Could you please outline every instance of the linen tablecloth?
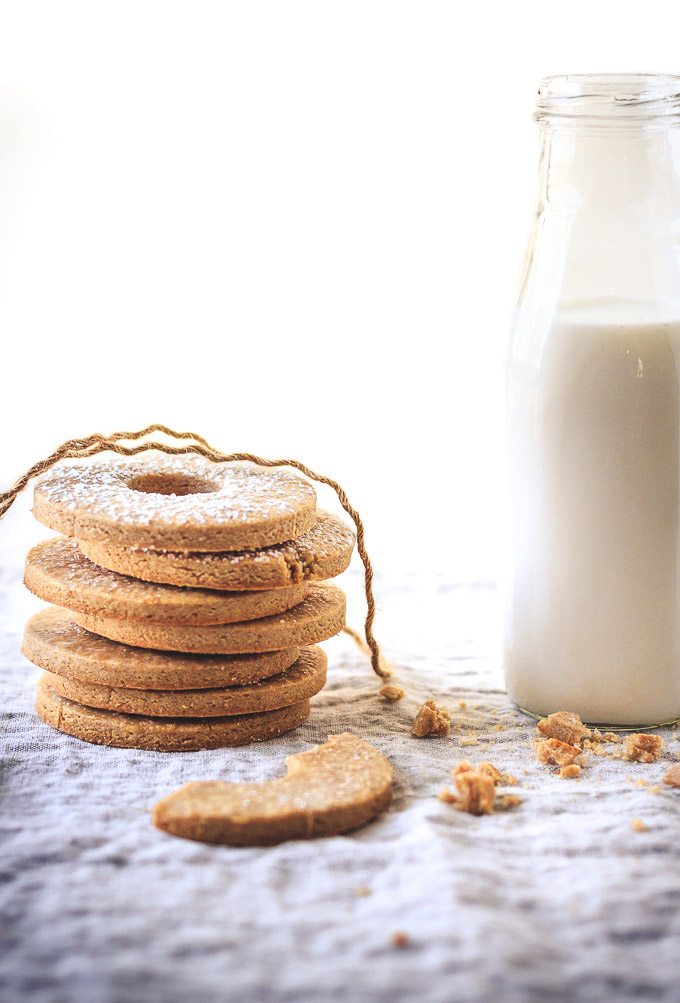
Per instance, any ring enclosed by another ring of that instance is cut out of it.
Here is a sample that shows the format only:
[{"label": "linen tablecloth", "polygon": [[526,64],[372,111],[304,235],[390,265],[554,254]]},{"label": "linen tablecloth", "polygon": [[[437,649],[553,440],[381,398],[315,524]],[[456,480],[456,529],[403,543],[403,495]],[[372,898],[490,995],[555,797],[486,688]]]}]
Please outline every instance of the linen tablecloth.
[{"label": "linen tablecloth", "polygon": [[[19,653],[23,622],[38,605],[21,587],[20,547],[5,552],[0,582],[0,654],[2,665],[1,939],[0,999],[90,1003],[132,1001],[428,1000],[680,1000],[680,790],[649,791],[633,782],[638,776],[656,784],[680,750],[677,730],[661,730],[667,742],[662,761],[650,767],[592,757],[579,782],[564,780],[536,762],[530,743],[535,724],[513,708],[502,688],[498,651],[499,597],[494,585],[407,575],[378,580],[378,635],[408,697],[393,706],[381,699],[367,659],[345,635],[329,643],[329,681],[305,725],[281,739],[244,748],[180,754],[120,750],[86,744],[52,730],[38,719],[32,706],[37,672]],[[347,729],[375,744],[391,760],[396,774],[394,804],[384,817],[351,835],[261,849],[213,847],[169,837],[151,826],[152,803],[191,779],[259,780],[284,773],[284,757]],[[435,797],[458,759],[489,760],[518,778],[520,806],[478,819],[460,812]],[[408,732],[419,705],[429,696],[448,704],[455,724],[448,739],[414,739]],[[340,579],[350,593],[350,623],[361,626],[361,577],[357,570]],[[648,831],[632,831],[634,817],[644,821]],[[406,934],[401,948],[392,943],[395,932]]]}]

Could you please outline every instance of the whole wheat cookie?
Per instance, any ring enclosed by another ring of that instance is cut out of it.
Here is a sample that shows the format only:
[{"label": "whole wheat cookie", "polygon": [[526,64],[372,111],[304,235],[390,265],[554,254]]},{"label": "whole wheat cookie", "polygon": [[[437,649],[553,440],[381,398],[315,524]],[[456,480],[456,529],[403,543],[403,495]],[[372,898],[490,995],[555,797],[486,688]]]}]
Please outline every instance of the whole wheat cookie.
[{"label": "whole wheat cookie", "polygon": [[201,655],[154,651],[122,644],[94,634],[78,625],[66,611],[51,606],[34,615],[26,625],[22,648],[25,657],[44,670],[95,685],[163,690],[179,690],[241,686],[277,675],[289,668],[299,657],[300,650],[297,646],[279,651],[239,655]]},{"label": "whole wheat cookie", "polygon": [[214,463],[201,457],[183,456],[130,461],[90,462],[56,466],[39,480],[34,491],[34,517],[55,531],[84,540],[134,547],[148,547],[161,550],[226,551],[266,547],[299,537],[313,526],[316,520],[316,494],[312,485],[286,470],[253,466],[243,463]]},{"label": "whole wheat cookie", "polygon": [[191,751],[206,749],[239,746],[275,737],[298,726],[308,718],[310,711],[309,701],[263,713],[203,719],[189,718],[160,718],[124,714],[86,707],[54,692],[44,673],[38,682],[36,710],[43,721],[57,730],[74,737],[94,744],[168,752]]},{"label": "whole wheat cookie", "polygon": [[327,661],[325,653],[319,647],[303,648],[299,658],[291,667],[281,674],[259,682],[230,688],[163,691],[113,687],[83,682],[47,672],[43,673],[46,683],[57,694],[85,706],[122,713],[154,717],[193,718],[221,717],[265,712],[300,703],[318,693],[325,686]]},{"label": "whole wheat cookie", "polygon": [[325,744],[287,758],[287,776],[263,783],[196,782],[188,784],[154,805],[153,822],[160,829],[173,835],[205,842],[240,846],[271,845],[285,840],[335,835],[363,825],[388,807],[392,797],[392,769],[387,759],[374,747],[353,735],[347,733],[330,737]]},{"label": "whole wheat cookie", "polygon": [[314,644],[332,637],[343,628],[345,620],[345,595],[338,587],[326,583],[311,584],[303,602],[281,614],[239,623],[197,626],[147,621],[134,622],[96,615],[73,612],[73,619],[84,628],[109,639],[140,647],[171,651],[229,654],[271,651]]},{"label": "whole wheat cookie", "polygon": [[256,589],[279,589],[305,581],[321,581],[336,577],[348,567],[355,542],[355,533],[341,519],[317,509],[317,522],[312,528],[295,540],[263,549],[232,552],[189,552],[126,548],[114,544],[79,540],[80,549],[90,560],[107,569],[144,580],[182,586],[241,591]]},{"label": "whole wheat cookie", "polygon": [[82,554],[75,540],[63,537],[57,537],[34,546],[27,556],[24,583],[36,596],[55,605],[83,613],[133,621],[152,620],[159,623],[194,624],[230,623],[260,618],[282,612],[300,603],[305,598],[308,588],[305,582],[287,588],[264,591],[230,592],[191,588],[146,582],[99,567]]}]

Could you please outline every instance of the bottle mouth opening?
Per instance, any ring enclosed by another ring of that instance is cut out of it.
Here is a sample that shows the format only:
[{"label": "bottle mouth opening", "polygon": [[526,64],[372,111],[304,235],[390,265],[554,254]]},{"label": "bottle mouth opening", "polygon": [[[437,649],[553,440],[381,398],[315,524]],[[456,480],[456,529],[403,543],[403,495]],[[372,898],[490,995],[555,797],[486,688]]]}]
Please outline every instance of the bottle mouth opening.
[{"label": "bottle mouth opening", "polygon": [[574,74],[553,76],[543,79],[539,85],[537,103],[534,119],[540,123],[556,119],[574,119],[607,122],[641,122],[660,119],[680,118],[680,76],[661,74]]}]

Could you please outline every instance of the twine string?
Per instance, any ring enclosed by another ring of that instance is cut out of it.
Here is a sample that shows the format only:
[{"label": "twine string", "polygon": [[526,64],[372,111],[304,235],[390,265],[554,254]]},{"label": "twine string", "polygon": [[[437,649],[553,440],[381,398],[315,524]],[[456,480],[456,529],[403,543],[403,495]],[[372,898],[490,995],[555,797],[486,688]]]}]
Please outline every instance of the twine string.
[{"label": "twine string", "polygon": [[[96,433],[83,438],[67,440],[44,459],[35,463],[8,489],[0,493],[0,519],[4,516],[19,495],[33,478],[45,472],[62,460],[88,458],[103,452],[112,452],[118,455],[131,456],[153,450],[170,455],[196,454],[218,463],[245,461],[264,467],[292,467],[308,478],[331,488],[336,494],[341,506],[354,522],[357,534],[357,549],[364,567],[364,586],[367,608],[364,633],[373,669],[380,678],[389,678],[391,674],[383,659],[373,631],[376,607],[373,591],[373,568],[366,549],[364,526],[358,512],[351,504],[343,488],[334,480],[313,470],[295,459],[273,460],[242,452],[226,454],[214,449],[203,437],[191,432],[177,432],[162,424],[154,423],[136,432],[115,432],[108,436]],[[135,445],[124,445],[141,439],[154,433],[161,433],[177,441],[186,441],[186,445],[169,445],[161,442],[149,441]],[[345,628],[346,632],[356,640],[362,641],[351,628]]]}]

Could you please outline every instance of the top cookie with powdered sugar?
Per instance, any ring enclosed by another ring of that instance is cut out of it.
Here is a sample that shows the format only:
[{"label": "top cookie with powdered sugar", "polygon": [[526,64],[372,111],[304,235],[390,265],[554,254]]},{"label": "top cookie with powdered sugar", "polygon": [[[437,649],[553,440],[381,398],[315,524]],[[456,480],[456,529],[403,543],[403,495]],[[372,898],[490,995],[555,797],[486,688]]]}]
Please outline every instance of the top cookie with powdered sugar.
[{"label": "top cookie with powdered sugar", "polygon": [[106,462],[80,462],[59,465],[42,477],[36,485],[33,512],[38,520],[53,530],[84,540],[115,543],[124,546],[193,551],[226,551],[265,547],[295,539],[314,526],[316,519],[316,492],[310,483],[282,468],[264,468],[245,463],[216,463],[196,456],[162,457],[134,461],[117,459]]}]

